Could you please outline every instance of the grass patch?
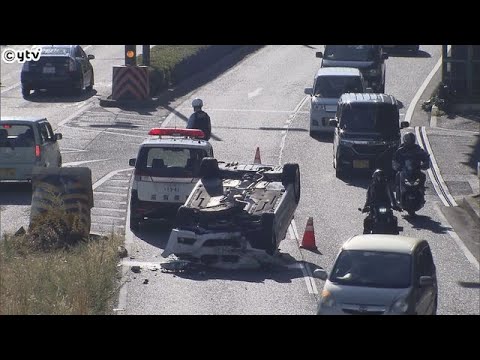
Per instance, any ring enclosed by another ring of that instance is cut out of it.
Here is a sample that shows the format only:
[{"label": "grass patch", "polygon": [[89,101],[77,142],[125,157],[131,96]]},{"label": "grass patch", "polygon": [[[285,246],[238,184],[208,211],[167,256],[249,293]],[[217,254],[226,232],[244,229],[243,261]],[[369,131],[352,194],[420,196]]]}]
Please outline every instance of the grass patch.
[{"label": "grass patch", "polygon": [[[150,83],[150,93],[155,94],[177,83],[180,79],[174,73],[177,66],[184,60],[196,55],[203,49],[209,47],[209,45],[157,45],[150,49],[150,65],[149,69]],[[141,54],[137,60],[137,64],[143,64],[143,59]]]},{"label": "grass patch", "polygon": [[108,314],[112,308],[113,298],[117,291],[118,267],[118,247],[123,241],[120,236],[114,235],[104,238],[82,242],[68,249],[57,249],[46,251],[39,251],[28,245],[27,235],[14,237],[6,236],[0,243],[0,314],[14,315],[19,314],[34,315],[32,314],[67,315]]}]

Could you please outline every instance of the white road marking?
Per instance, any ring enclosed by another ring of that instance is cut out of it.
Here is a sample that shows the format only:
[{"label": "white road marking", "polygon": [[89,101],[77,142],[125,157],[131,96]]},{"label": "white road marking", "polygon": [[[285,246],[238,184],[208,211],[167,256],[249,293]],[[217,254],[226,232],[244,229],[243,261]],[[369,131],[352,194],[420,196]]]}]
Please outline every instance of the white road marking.
[{"label": "white road marking", "polygon": [[430,157],[432,165],[437,175],[440,185],[443,189],[446,196],[450,202],[453,206],[458,206],[458,205],[455,200],[450,193],[448,188],[442,176],[435,157],[431,147],[427,136],[425,127],[422,127],[421,129],[427,152],[430,154]]},{"label": "white road marking", "polygon": [[[430,82],[433,77],[442,65],[442,57],[440,57],[440,58],[421,86],[418,90],[408,108],[404,121],[408,121],[410,123],[416,106],[421,96]],[[450,49],[450,46],[449,44],[447,51],[451,50]]]},{"label": "white road marking", "polygon": [[[263,109],[239,109],[217,108],[205,108],[206,111],[211,112],[229,112],[233,113],[237,112],[258,113],[269,113],[276,114],[274,113],[285,114],[292,114],[293,117],[292,111],[288,110]],[[300,114],[309,114],[309,111],[298,111],[295,113]],[[185,110],[187,111],[191,108],[184,108],[180,107],[175,110],[180,111]]]},{"label": "white road marking", "polygon": [[131,171],[134,169],[132,168],[127,168],[129,169],[124,169],[113,171],[103,177],[92,185],[92,189],[94,190],[100,186],[111,178],[119,173],[124,172]]},{"label": "white road marking", "polygon": [[102,133],[103,134],[108,134],[120,136],[125,137],[129,137],[145,139],[148,136],[135,135],[117,132],[110,131],[96,130],[86,128],[82,127],[77,127],[66,125],[61,125],[64,127],[75,130],[81,131],[94,132],[98,134]]},{"label": "white road marking", "polygon": [[[474,256],[465,245],[458,235],[455,231],[447,230],[447,232],[454,240],[457,245],[471,264],[474,266],[477,271],[480,271],[480,264]],[[442,223],[442,224],[446,224],[449,228],[453,228],[452,227],[448,222],[437,203],[433,204],[437,212]]]},{"label": "white road marking", "polygon": [[[318,295],[318,291],[313,276],[309,267],[305,262],[301,262],[287,266],[289,268],[301,268],[305,282],[309,293],[312,294]],[[298,246],[299,242],[298,232],[295,223],[293,219],[288,230],[291,236],[295,241]]]},{"label": "white road marking", "polygon": [[61,149],[60,149],[62,154],[70,153],[81,152],[87,152],[88,150],[77,149],[71,148],[63,148]]},{"label": "white road marking", "polygon": [[248,98],[251,99],[260,95],[260,94],[263,90],[263,88],[259,88],[253,91],[254,92],[249,92],[248,94]]},{"label": "white road marking", "polygon": [[86,103],[84,107],[78,110],[58,124],[57,128],[63,126],[71,120],[77,117],[84,112],[85,112],[91,108],[95,105],[93,101],[89,101],[91,102]]},{"label": "white road marking", "polygon": [[286,126],[287,131],[282,132],[282,138],[280,146],[279,163],[279,165],[282,165],[282,159],[283,151],[285,146],[286,140],[288,133],[288,129],[290,125],[292,125],[295,118],[299,111],[310,96],[308,95],[307,95],[299,102],[295,108],[294,107],[293,113],[289,123]]},{"label": "white road marking", "polygon": [[65,163],[64,162],[63,167],[72,167],[79,166],[85,164],[97,162],[107,161],[111,159],[99,159],[97,160],[92,160],[80,161]]},{"label": "white road marking", "polygon": [[[106,210],[116,212],[124,212],[127,210],[125,209],[110,208],[100,207],[94,207],[93,206],[92,211],[95,210]],[[120,203],[119,201],[118,203]],[[123,203],[122,201],[121,203]]]}]

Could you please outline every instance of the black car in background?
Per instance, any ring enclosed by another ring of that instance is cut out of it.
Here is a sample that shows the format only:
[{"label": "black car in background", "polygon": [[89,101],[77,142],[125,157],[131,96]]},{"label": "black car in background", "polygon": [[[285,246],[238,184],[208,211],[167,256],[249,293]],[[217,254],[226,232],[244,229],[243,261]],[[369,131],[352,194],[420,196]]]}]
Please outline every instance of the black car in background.
[{"label": "black car in background", "polygon": [[321,67],[350,67],[360,69],[368,87],[377,93],[385,93],[385,78],[386,68],[385,61],[389,57],[383,50],[382,45],[325,45],[324,53],[318,51],[315,55],[319,58],[323,58]]},{"label": "black car in background", "polygon": [[400,122],[398,102],[393,96],[382,94],[358,94],[350,93],[341,95],[338,105],[335,119],[330,120],[330,125],[335,127],[333,146],[333,165],[336,171],[336,176],[341,177],[343,173],[353,170],[368,170],[383,169],[387,174],[392,175],[392,158],[400,143],[400,129],[408,127],[409,123],[404,121]]},{"label": "black car in background", "polygon": [[42,89],[50,90],[55,89],[61,90],[68,89],[74,90],[80,93],[85,89],[91,91],[94,85],[94,72],[90,60],[94,59],[94,55],[87,55],[80,45],[46,45],[42,47],[40,59],[37,61],[26,61],[23,66],[21,74],[22,95],[26,98],[30,95],[31,91]]}]

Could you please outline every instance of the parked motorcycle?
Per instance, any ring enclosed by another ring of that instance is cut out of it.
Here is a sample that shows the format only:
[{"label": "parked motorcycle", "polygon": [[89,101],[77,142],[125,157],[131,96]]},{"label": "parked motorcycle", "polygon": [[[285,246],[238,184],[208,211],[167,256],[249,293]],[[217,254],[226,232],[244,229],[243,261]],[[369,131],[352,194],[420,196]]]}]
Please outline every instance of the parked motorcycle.
[{"label": "parked motorcycle", "polygon": [[422,168],[424,170],[428,169],[428,164],[424,164],[420,161],[416,160],[407,160],[404,167],[400,173],[400,184],[397,184],[396,189],[396,200],[405,211],[407,211],[410,216],[415,216],[415,213],[421,209],[425,204],[424,188],[421,185]]},{"label": "parked motorcycle", "polygon": [[393,211],[391,207],[386,205],[377,205],[372,208],[368,206],[362,210],[361,208],[357,209],[363,213],[370,213],[364,221],[364,234],[390,234],[397,235],[399,234],[398,225],[398,221],[397,217],[393,215]]}]

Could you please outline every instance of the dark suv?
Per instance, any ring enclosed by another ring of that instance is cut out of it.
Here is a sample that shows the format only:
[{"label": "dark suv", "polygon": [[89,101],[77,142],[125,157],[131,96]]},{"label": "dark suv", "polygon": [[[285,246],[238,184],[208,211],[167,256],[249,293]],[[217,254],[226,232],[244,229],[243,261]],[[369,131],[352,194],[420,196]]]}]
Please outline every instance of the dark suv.
[{"label": "dark suv", "polygon": [[94,84],[94,76],[93,67],[89,61],[95,57],[92,55],[87,55],[80,45],[51,45],[42,47],[41,55],[39,61],[28,61],[24,63],[21,74],[22,95],[27,98],[32,90],[43,89],[73,89],[79,92],[85,90],[92,91]]},{"label": "dark suv", "polygon": [[318,58],[323,58],[322,63],[322,67],[349,67],[358,68],[362,73],[367,84],[374,92],[381,93],[385,93],[385,76],[386,68],[384,60],[388,59],[388,55],[383,50],[382,45],[325,45],[325,53],[319,52],[315,53]]},{"label": "dark suv", "polygon": [[408,122],[399,123],[399,110],[397,101],[392,95],[378,94],[355,94],[351,93],[342,95],[339,101],[335,119],[330,120],[329,124],[335,128],[333,147],[333,163],[338,178],[345,170],[366,169],[372,170],[380,168],[391,174],[393,154],[400,144],[400,129],[410,126]]}]

